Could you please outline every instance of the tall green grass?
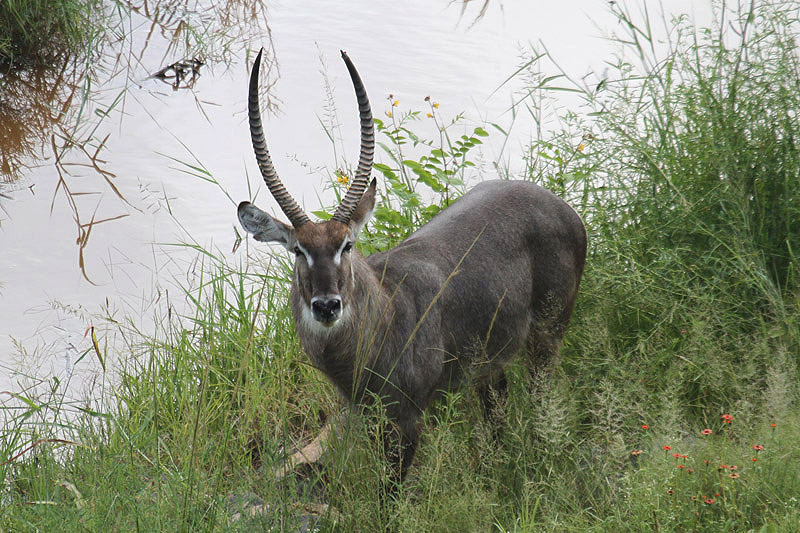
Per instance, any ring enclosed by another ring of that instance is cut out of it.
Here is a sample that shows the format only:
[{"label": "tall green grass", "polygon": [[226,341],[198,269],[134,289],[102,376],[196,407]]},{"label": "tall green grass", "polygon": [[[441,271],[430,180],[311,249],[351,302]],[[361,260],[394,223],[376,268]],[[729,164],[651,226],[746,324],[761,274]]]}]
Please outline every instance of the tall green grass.
[{"label": "tall green grass", "polygon": [[0,5],[0,66],[16,63],[32,62],[48,64],[56,57],[82,46],[90,39],[92,30],[91,21],[99,4],[97,0],[4,0]]},{"label": "tall green grass", "polygon": [[[794,52],[797,29],[790,3],[770,2],[736,13],[717,3],[721,21],[706,31],[675,20],[667,49],[655,44],[650,19],[613,6],[626,33],[618,37],[626,60],[615,63],[606,79],[589,85],[552,72],[543,54],[533,52],[521,74],[529,84],[520,103],[537,114],[552,91],[568,90],[580,98],[579,107],[559,119],[563,129],[531,142],[525,174],[567,198],[587,220],[591,247],[579,300],[555,373],[533,384],[525,369],[512,365],[506,427],[498,447],[470,389],[448,395],[425,415],[423,441],[409,477],[388,506],[381,507],[377,495],[386,472],[369,426],[352,422],[334,440],[324,469],[305,468],[300,476],[277,481],[273,473],[288,452],[312,438],[344,406],[319,373],[310,368],[300,350],[286,303],[290,264],[247,249],[247,261],[235,265],[221,254],[200,249],[199,279],[185,290],[189,313],[166,307],[157,333],[131,345],[111,397],[90,407],[62,404],[55,383],[49,396],[19,396],[3,404],[0,446],[0,529],[12,531],[57,530],[295,531],[310,525],[325,531],[796,531],[800,526],[800,463],[798,413],[798,259],[800,178],[798,161],[800,61]],[[436,121],[432,140],[419,133],[437,116],[434,108],[402,114],[390,101],[390,116],[379,125],[385,198],[364,243],[365,251],[386,248],[445,206],[474,179],[473,151],[487,132]],[[349,173],[345,169],[331,172],[331,181],[338,189]],[[324,500],[332,507],[308,507]]]},{"label": "tall green grass", "polygon": [[[617,7],[616,15],[630,32],[627,51],[636,62],[618,62],[612,74],[599,85],[567,85],[581,96],[591,122],[573,116],[566,130],[551,143],[535,142],[530,149],[547,154],[529,168],[533,176],[546,177],[555,154],[583,144],[574,161],[545,179],[580,202],[589,225],[592,242],[574,336],[570,339],[580,357],[565,364],[588,385],[600,377],[617,380],[632,405],[677,393],[683,414],[700,423],[747,400],[753,408],[763,402],[756,398],[776,365],[796,376],[798,287],[796,251],[800,242],[800,151],[796,143],[800,125],[796,112],[800,99],[794,88],[800,79],[795,51],[798,26],[791,3],[756,4],[750,12],[721,11],[723,31],[696,29],[679,19],[672,28],[671,48],[661,56],[652,50],[648,24]],[[624,383],[634,376],[645,386],[636,388]],[[609,360],[617,361],[618,376],[610,371]]]}]

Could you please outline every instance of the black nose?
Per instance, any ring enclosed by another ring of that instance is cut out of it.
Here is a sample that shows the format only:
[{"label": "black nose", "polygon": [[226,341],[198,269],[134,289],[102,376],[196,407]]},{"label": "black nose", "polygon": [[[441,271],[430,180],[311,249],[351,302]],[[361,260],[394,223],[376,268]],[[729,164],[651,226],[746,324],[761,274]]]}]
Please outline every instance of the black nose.
[{"label": "black nose", "polygon": [[334,296],[330,297],[321,297],[312,299],[311,307],[315,320],[322,322],[331,322],[335,320],[339,317],[341,310],[341,298],[338,296]]}]

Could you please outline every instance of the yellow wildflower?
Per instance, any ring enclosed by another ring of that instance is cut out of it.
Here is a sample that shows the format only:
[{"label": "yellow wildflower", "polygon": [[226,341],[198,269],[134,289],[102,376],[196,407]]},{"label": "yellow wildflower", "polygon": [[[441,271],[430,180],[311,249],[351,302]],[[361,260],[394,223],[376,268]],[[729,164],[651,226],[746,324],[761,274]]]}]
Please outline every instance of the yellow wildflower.
[{"label": "yellow wildflower", "polygon": [[394,100],[392,103],[392,107],[397,107],[399,104],[399,100]]},{"label": "yellow wildflower", "polygon": [[391,111],[388,111],[385,113],[388,118],[392,118],[393,115]]},{"label": "yellow wildflower", "polygon": [[433,107],[437,109],[439,108],[439,104],[438,102],[434,102],[432,105]]}]

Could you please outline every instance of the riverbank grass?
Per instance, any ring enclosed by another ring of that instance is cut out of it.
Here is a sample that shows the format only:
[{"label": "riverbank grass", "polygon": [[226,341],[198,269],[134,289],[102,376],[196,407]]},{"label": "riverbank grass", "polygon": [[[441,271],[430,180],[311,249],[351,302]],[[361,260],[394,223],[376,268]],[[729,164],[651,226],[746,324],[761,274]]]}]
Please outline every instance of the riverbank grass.
[{"label": "riverbank grass", "polygon": [[34,63],[49,64],[53,57],[59,56],[68,51],[73,51],[85,45],[91,38],[92,26],[91,22],[93,15],[100,3],[96,0],[4,0],[0,5],[0,66],[14,64]]}]

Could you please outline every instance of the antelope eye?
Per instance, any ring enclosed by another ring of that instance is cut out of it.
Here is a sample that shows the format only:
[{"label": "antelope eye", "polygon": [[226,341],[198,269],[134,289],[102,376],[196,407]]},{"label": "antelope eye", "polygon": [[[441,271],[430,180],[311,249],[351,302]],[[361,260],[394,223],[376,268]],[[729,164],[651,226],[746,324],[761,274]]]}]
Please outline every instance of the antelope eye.
[{"label": "antelope eye", "polygon": [[348,252],[352,250],[353,244],[352,242],[347,242],[344,247],[343,250],[344,252]]},{"label": "antelope eye", "polygon": [[295,254],[299,256],[300,254],[301,256],[302,252],[299,247],[300,246],[295,246],[293,251],[294,251]]}]

